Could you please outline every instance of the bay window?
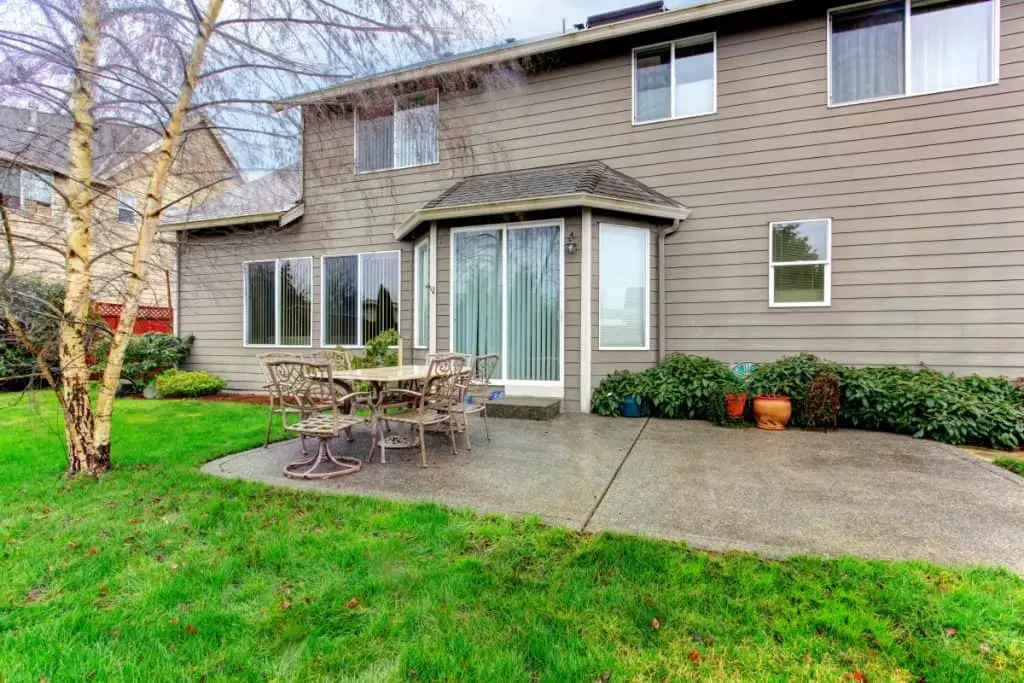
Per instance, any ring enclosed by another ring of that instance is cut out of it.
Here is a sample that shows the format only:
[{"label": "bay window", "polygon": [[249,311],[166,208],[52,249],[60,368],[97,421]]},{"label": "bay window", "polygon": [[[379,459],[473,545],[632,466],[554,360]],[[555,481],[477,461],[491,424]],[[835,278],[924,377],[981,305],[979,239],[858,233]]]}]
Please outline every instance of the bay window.
[{"label": "bay window", "polygon": [[438,94],[436,90],[397,97],[379,103],[357,106],[355,117],[356,136],[355,145],[355,161],[357,173],[394,169],[438,163]]},{"label": "bay window", "polygon": [[831,264],[831,219],[816,219],[813,220],[770,222],[769,267],[769,306],[830,306]]},{"label": "bay window", "polygon": [[634,106],[633,113],[634,124],[715,113],[716,84],[715,35],[709,34],[634,50],[633,59]]},{"label": "bay window", "polygon": [[898,0],[894,2],[869,3],[829,11],[829,103],[839,104],[941,91],[994,83],[998,78],[998,3],[994,0]]},{"label": "bay window", "polygon": [[382,332],[391,329],[399,330],[400,278],[400,251],[386,251],[322,258],[322,311],[321,346],[361,346]]},{"label": "bay window", "polygon": [[599,349],[649,349],[650,275],[649,230],[641,228],[601,224],[599,235]]},{"label": "bay window", "polygon": [[246,346],[311,346],[312,259],[307,257],[248,262],[244,266],[244,342]]}]

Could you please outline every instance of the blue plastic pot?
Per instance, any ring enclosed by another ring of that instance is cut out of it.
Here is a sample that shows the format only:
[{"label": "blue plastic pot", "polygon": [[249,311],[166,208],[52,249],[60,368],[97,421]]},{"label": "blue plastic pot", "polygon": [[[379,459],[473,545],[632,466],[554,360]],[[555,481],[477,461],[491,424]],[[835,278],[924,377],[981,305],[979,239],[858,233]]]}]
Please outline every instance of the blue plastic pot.
[{"label": "blue plastic pot", "polygon": [[640,417],[641,415],[640,404],[634,396],[630,396],[620,401],[620,411],[623,417]]}]

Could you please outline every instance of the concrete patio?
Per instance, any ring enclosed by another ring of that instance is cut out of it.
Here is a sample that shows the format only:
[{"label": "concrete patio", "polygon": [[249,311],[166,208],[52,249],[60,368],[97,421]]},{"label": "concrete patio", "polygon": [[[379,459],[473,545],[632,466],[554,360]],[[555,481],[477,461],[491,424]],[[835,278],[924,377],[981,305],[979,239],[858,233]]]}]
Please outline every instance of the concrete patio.
[{"label": "concrete patio", "polygon": [[[417,451],[389,451],[386,466],[376,460],[354,475],[321,482],[296,481],[282,476],[282,465],[300,456],[297,440],[223,457],[204,466],[205,473],[323,491],[407,500],[431,500],[485,512],[538,516],[545,521],[587,532],[611,530],[685,541],[694,547],[712,550],[753,550],[774,558],[799,553],[924,560],[953,565],[999,565],[1024,573],[1024,480],[954,447],[890,434],[845,430],[826,434],[793,430],[778,433],[717,427],[705,422],[602,418],[588,415],[564,415],[551,422],[491,420],[493,442],[487,444],[480,423],[473,424],[474,450],[467,453],[459,436],[459,455],[453,458],[443,437],[428,435],[431,467],[420,469]],[[355,443],[336,442],[335,452],[365,458],[369,448],[368,430],[359,430]]]}]

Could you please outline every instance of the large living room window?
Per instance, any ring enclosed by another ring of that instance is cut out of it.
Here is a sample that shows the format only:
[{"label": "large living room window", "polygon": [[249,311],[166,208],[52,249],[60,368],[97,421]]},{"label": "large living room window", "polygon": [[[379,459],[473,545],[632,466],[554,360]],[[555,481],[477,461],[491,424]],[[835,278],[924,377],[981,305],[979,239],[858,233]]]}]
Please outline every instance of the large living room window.
[{"label": "large living room window", "polygon": [[831,11],[829,15],[829,104],[840,104],[941,91],[990,84],[998,81],[998,3],[993,0],[906,0],[902,1],[862,4]]},{"label": "large living room window", "polygon": [[403,168],[438,163],[438,94],[436,90],[399,96],[382,102],[356,106],[356,121],[355,160],[357,173]]},{"label": "large living room window", "polygon": [[795,306],[830,306],[831,264],[831,219],[816,219],[814,220],[782,221],[770,223],[769,267],[769,305],[774,307]]},{"label": "large living room window", "polygon": [[250,262],[244,265],[244,325],[246,346],[311,346],[312,259],[307,257]]},{"label": "large living room window", "polygon": [[716,108],[716,63],[715,34],[709,34],[633,50],[634,107],[633,112],[633,123],[645,123],[714,113]]},{"label": "large living room window", "polygon": [[643,228],[601,224],[599,236],[599,349],[649,349],[650,276],[649,231]]},{"label": "large living room window", "polygon": [[322,261],[322,346],[360,346],[387,329],[399,330],[400,282],[401,264],[399,251],[388,251],[325,257]]}]

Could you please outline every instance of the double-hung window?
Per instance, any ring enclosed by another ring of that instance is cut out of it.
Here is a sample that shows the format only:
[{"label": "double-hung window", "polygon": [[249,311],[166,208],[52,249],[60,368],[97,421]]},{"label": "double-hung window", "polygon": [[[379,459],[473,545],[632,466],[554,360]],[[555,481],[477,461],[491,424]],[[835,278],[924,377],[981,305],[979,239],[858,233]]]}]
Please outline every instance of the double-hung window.
[{"label": "double-hung window", "polygon": [[357,173],[401,168],[438,163],[438,94],[435,90],[398,97],[370,105],[361,105],[356,108],[356,120],[355,161]]},{"label": "double-hung window", "polygon": [[430,240],[429,236],[419,242],[414,249],[414,346],[418,348],[427,348],[429,344],[430,312],[431,300],[431,261]]},{"label": "double-hung window", "polygon": [[812,220],[770,222],[769,269],[769,306],[830,306],[831,266],[831,219],[815,219]]},{"label": "double-hung window", "polygon": [[869,3],[833,10],[829,14],[829,103],[839,104],[942,91],[993,83],[998,80],[998,2],[994,0],[898,0],[894,2]]},{"label": "double-hung window", "polygon": [[324,257],[322,261],[322,330],[321,346],[361,346],[382,332],[391,329],[399,330],[400,300],[400,251],[388,251]]},{"label": "double-hung window", "polygon": [[244,341],[247,346],[311,346],[312,259],[307,257],[250,262],[244,265]]},{"label": "double-hung window", "polygon": [[636,49],[633,54],[633,123],[642,123],[715,113],[716,107],[716,55],[715,34],[709,34]]},{"label": "double-hung window", "polygon": [[52,207],[54,192],[54,177],[52,173],[11,167],[0,168],[0,200],[7,209],[26,212],[31,211],[30,207],[39,208],[47,211]]},{"label": "double-hung window", "polygon": [[649,349],[650,320],[649,231],[643,228],[601,224],[599,235],[599,349]]}]

